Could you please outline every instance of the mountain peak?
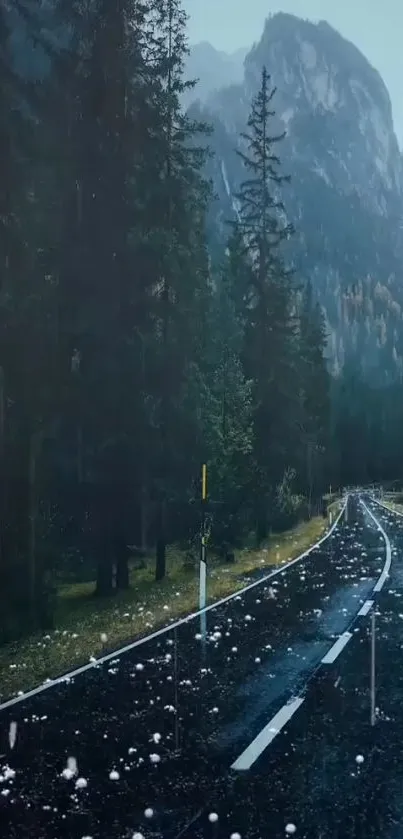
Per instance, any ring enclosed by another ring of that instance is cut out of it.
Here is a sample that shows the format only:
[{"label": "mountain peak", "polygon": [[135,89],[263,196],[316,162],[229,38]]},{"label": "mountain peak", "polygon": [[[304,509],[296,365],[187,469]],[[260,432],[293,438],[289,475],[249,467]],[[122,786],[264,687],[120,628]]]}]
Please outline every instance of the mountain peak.
[{"label": "mountain peak", "polygon": [[[271,124],[272,134],[287,132],[279,154],[286,174],[292,177],[283,197],[287,216],[298,232],[290,247],[300,275],[311,278],[325,314],[331,362],[335,371],[342,368],[345,360],[354,357],[359,345],[362,349],[361,367],[370,378],[381,368],[387,354],[393,359],[395,335],[400,334],[403,305],[400,276],[403,256],[403,164],[393,127],[389,95],[380,75],[357,48],[325,22],[313,23],[281,12],[267,19],[262,36],[246,56],[242,81],[209,94],[203,116],[215,128],[212,143],[217,156],[211,160],[209,173],[219,202],[210,223],[212,246],[218,249],[227,232],[225,220],[238,216],[237,194],[245,173],[236,151],[247,151],[243,138],[253,98],[260,88],[262,68],[266,67],[277,90],[273,103],[276,115]],[[401,349],[395,369],[399,376]]]},{"label": "mountain peak", "polygon": [[359,79],[367,87],[371,88],[373,96],[387,113],[388,118],[392,120],[392,110],[389,94],[380,74],[354,44],[345,38],[327,22],[322,20],[317,23],[286,13],[280,12],[267,18],[261,39],[252,49],[248,56],[248,63],[255,62],[262,63],[274,53],[282,52],[291,65],[293,57],[310,71],[318,70],[325,62],[328,68],[334,68],[341,85],[352,79]]},{"label": "mountain peak", "polygon": [[200,41],[192,44],[190,48],[190,52],[194,54],[198,52],[206,55],[210,53],[211,55],[222,54],[222,52],[216,49],[210,42],[206,41]]},{"label": "mountain peak", "polygon": [[[267,68],[278,91],[276,98],[277,112],[298,150],[298,155],[311,163],[313,150],[317,157],[316,168],[324,171],[332,169],[334,178],[348,190],[353,186],[370,200],[379,203],[381,191],[402,193],[402,161],[394,131],[390,98],[382,78],[358,49],[324,21],[313,23],[288,14],[280,13],[267,19],[261,39],[252,49],[245,60],[245,82],[249,98],[257,90],[263,65]],[[321,135],[327,147],[321,149],[317,140]]]}]

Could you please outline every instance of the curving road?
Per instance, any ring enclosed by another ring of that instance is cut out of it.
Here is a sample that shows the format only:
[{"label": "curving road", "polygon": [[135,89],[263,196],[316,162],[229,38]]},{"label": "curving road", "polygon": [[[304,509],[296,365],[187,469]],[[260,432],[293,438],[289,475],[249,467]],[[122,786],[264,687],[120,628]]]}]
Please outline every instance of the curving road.
[{"label": "curving road", "polygon": [[[398,657],[403,638],[403,602],[399,604],[403,572],[397,559],[403,543],[403,519],[383,509],[368,497],[353,496],[332,535],[306,556],[206,613],[209,640],[204,646],[200,640],[198,618],[180,624],[94,668],[27,699],[0,709],[0,770],[1,774],[0,819],[6,837],[131,839],[137,832],[145,837],[211,837],[217,839],[239,833],[245,839],[284,837],[287,824],[289,835],[320,837],[387,836],[388,821],[399,806],[398,781],[392,807],[390,772],[384,755],[384,739],[395,748],[403,697]],[[379,602],[377,661],[379,712],[376,726],[370,727],[368,626],[371,601]],[[372,783],[378,799],[376,813],[386,810],[382,824],[369,805]],[[66,771],[68,757],[75,759],[72,772]]]}]

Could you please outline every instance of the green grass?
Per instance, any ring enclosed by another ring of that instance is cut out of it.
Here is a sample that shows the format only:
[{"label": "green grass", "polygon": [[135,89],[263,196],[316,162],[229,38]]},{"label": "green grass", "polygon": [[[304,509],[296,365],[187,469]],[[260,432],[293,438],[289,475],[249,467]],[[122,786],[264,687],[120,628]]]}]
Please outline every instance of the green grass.
[{"label": "green grass", "polygon": [[[24,692],[88,661],[167,624],[170,618],[178,618],[198,609],[198,568],[187,570],[184,566],[184,554],[171,547],[167,553],[167,577],[159,583],[154,582],[153,557],[147,558],[144,568],[130,568],[130,589],[111,598],[99,599],[93,596],[94,582],[64,585],[60,588],[56,604],[55,629],[45,634],[36,634],[0,649],[0,700],[4,701],[20,692]],[[281,566],[304,551],[320,538],[328,525],[323,518],[316,517],[283,534],[273,535],[267,548],[259,550],[244,549],[236,552],[236,564],[224,565],[211,558],[208,569],[208,603],[212,603],[246,586],[252,573],[277,565]],[[339,508],[339,501],[332,505],[334,516]],[[101,637],[104,633],[108,637],[104,644]]]}]

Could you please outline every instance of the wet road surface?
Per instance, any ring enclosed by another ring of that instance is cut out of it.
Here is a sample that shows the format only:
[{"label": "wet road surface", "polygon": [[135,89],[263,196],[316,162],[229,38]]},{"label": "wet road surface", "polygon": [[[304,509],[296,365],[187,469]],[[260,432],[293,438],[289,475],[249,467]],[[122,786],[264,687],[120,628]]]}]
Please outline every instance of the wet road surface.
[{"label": "wet road surface", "polygon": [[[96,668],[0,713],[0,770],[1,774],[0,821],[6,837],[132,838],[137,832],[145,837],[231,837],[282,837],[295,826],[297,837],[380,836],[399,807],[398,782],[392,804],[390,770],[385,770],[385,742],[395,749],[403,698],[398,658],[403,640],[403,565],[399,569],[399,553],[403,547],[403,520],[365,499],[366,508],[357,497],[349,497],[347,522],[344,515],[332,535],[308,556],[273,577],[207,613],[208,641],[202,644],[198,619],[187,622]],[[392,573],[378,597],[381,614],[377,619],[377,650],[380,717],[375,727],[370,727],[368,616],[355,617],[371,595],[388,559],[385,539],[369,511],[380,521],[392,547]],[[231,768],[273,719],[280,719],[289,700],[302,699],[295,713],[264,750],[255,749],[249,770],[240,772]],[[342,653],[328,664],[320,663],[347,630],[352,636]],[[369,799],[380,796],[386,808],[381,825],[377,807]],[[15,747],[10,749],[10,723],[16,723]]]}]

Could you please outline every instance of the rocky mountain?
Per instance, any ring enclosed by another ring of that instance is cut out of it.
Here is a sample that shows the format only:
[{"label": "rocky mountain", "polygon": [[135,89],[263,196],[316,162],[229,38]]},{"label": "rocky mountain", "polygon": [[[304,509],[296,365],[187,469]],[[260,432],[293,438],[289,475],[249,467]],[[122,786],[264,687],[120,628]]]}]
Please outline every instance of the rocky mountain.
[{"label": "rocky mountain", "polygon": [[206,42],[201,42],[191,47],[186,69],[186,79],[191,80],[199,80],[196,88],[186,94],[184,101],[186,107],[196,96],[201,102],[205,102],[211,94],[223,87],[236,83],[241,83],[244,75],[244,69],[243,65],[248,49],[243,47],[231,54],[216,50],[213,46]]},{"label": "rocky mountain", "polygon": [[209,169],[218,196],[210,222],[211,247],[219,251],[227,234],[225,220],[236,213],[235,195],[243,175],[242,164],[235,150],[243,147],[239,135],[245,129],[252,97],[258,89],[263,65],[267,67],[277,91],[273,104],[276,110],[272,131],[287,131],[281,152],[284,173],[291,175],[291,185],[284,188],[283,197],[289,218],[297,227],[291,256],[299,280],[310,277],[325,313],[329,339],[329,355],[333,371],[337,372],[347,362],[357,365],[370,380],[386,382],[403,373],[403,163],[393,126],[391,105],[388,92],[379,74],[353,44],[343,38],[325,22],[316,24],[282,13],[268,18],[261,39],[245,57],[243,81],[220,88],[206,96],[203,104],[191,108],[213,123],[214,133],[209,141],[216,154]]}]

